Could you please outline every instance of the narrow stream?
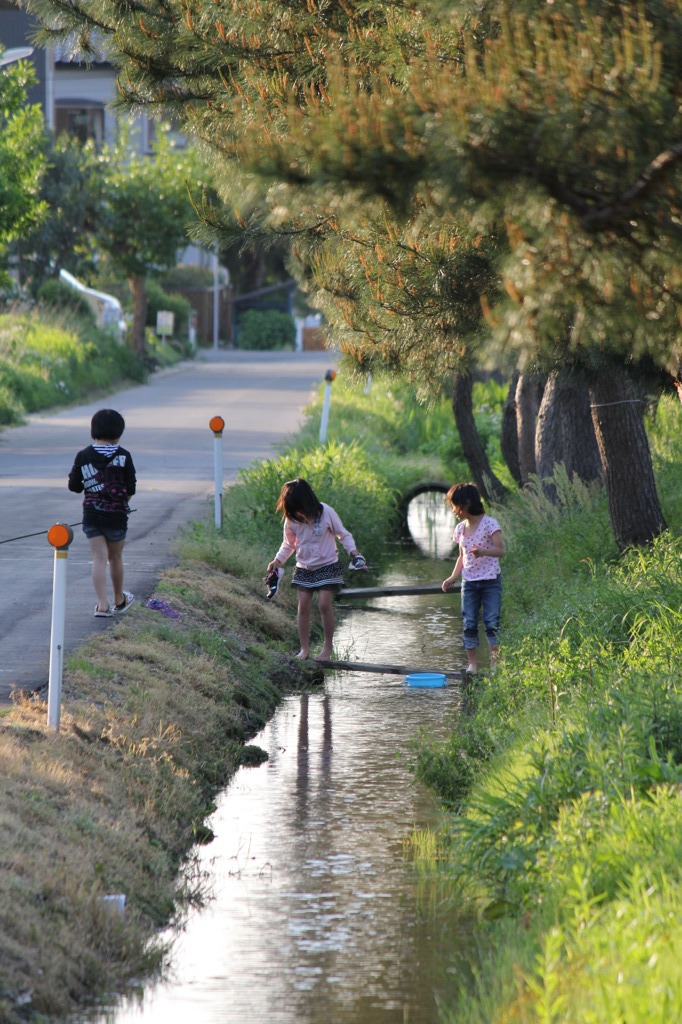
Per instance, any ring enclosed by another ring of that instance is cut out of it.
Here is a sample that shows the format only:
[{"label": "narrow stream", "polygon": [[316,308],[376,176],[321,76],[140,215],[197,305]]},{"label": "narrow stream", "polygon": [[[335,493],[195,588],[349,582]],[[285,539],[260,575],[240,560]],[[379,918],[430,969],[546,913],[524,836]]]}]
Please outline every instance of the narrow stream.
[{"label": "narrow stream", "polygon": [[[210,824],[217,838],[199,851],[201,866],[210,879],[213,899],[201,910],[191,912],[184,930],[175,937],[172,976],[97,1018],[99,1024],[363,1024],[438,1024],[438,1002],[451,1003],[454,989],[451,964],[457,949],[467,946],[466,930],[433,881],[418,872],[403,851],[403,840],[414,827],[436,826],[440,815],[432,795],[416,782],[409,768],[409,742],[423,728],[442,735],[460,706],[458,688],[413,689],[398,676],[329,672],[321,691],[289,696],[254,742],[269,752],[269,760],[257,768],[240,769],[219,800]],[[381,597],[339,614],[336,648],[344,659],[444,668],[461,665],[458,596]],[[413,534],[436,559],[411,548],[397,548],[394,562],[382,577],[381,584],[441,581],[450,571],[451,518],[440,525],[423,499],[409,521]]]}]

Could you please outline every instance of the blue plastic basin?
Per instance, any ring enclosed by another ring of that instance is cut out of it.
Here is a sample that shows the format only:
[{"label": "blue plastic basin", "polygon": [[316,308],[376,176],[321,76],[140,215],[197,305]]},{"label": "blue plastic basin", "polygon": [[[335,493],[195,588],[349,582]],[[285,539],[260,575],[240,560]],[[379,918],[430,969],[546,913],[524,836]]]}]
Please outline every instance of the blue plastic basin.
[{"label": "blue plastic basin", "polygon": [[404,685],[415,687],[426,687],[430,688],[447,686],[448,682],[447,677],[441,673],[414,673],[405,677]]}]

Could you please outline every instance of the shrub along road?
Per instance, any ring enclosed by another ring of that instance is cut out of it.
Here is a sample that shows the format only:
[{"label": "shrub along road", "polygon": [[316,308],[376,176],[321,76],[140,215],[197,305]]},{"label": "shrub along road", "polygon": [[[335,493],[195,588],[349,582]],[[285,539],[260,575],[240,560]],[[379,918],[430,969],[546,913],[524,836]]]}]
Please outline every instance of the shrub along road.
[{"label": "shrub along road", "polygon": [[[71,409],[32,416],[26,425],[0,433],[0,651],[0,701],[7,702],[13,689],[32,690],[46,685],[48,679],[54,554],[44,534],[4,543],[9,538],[45,531],[55,522],[80,523],[82,496],[69,493],[66,482],[75,452],[89,443],[89,419],[98,408],[115,407],[125,416],[126,428],[122,443],[134,456],[139,488],[133,500],[125,556],[125,585],[140,601],[149,598],[161,569],[173,562],[172,543],[179,528],[192,519],[208,517],[213,522],[212,496],[214,487],[213,436],[208,424],[211,417],[220,414],[226,423],[223,439],[223,472],[225,484],[233,482],[241,468],[274,454],[276,446],[299,428],[305,406],[334,358],[328,353],[235,352],[201,353],[196,361],[153,376],[149,382]],[[95,619],[89,550],[80,526],[75,526],[67,563],[65,645],[66,657],[90,634],[108,627],[112,619]],[[263,569],[254,565],[255,576]]]}]

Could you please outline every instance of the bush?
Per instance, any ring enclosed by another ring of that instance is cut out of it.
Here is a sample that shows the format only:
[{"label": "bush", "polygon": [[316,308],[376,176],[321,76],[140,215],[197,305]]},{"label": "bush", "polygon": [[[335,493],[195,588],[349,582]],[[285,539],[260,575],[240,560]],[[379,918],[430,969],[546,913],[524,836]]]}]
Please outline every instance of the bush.
[{"label": "bush", "polygon": [[237,341],[237,348],[249,350],[269,350],[293,348],[295,344],[296,330],[294,321],[290,314],[272,310],[268,311],[247,310],[239,318]]},{"label": "bush", "polygon": [[93,322],[54,313],[47,315],[6,314],[0,317],[0,422],[8,424],[19,422],[23,414],[61,405],[72,404],[80,399],[90,399],[96,393],[108,393],[117,383],[129,380],[143,381],[147,372],[144,363],[129,349],[95,326]]},{"label": "bush", "polygon": [[[22,405],[7,384],[0,384],[0,426],[11,425],[16,425],[22,422]],[[2,364],[0,364],[0,374],[2,371]]]},{"label": "bush", "polygon": [[88,321],[95,322],[95,314],[87,300],[82,294],[59,279],[53,278],[44,282],[38,290],[36,297],[39,304],[54,309],[71,312]]},{"label": "bush", "polygon": [[182,264],[171,269],[160,278],[160,284],[163,289],[171,293],[180,289],[203,288],[209,288],[213,286],[213,271],[209,268]]},{"label": "bush", "polygon": [[310,451],[293,450],[276,459],[257,463],[239,474],[239,482],[228,489],[225,495],[225,532],[230,534],[232,521],[236,532],[252,544],[264,543],[278,547],[281,541],[282,525],[275,509],[282,486],[286,480],[301,476],[307,479],[321,500],[335,508],[347,529],[351,530],[360,550],[380,551],[391,531],[395,514],[395,498],[386,482],[371,466],[367,454],[360,445],[333,442]]}]

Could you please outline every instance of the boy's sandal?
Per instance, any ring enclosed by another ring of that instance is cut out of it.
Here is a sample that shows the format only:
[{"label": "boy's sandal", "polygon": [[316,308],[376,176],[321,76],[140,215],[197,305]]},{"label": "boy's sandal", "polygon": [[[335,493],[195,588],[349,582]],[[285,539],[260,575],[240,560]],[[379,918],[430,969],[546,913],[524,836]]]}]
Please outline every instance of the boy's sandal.
[{"label": "boy's sandal", "polygon": [[132,604],[134,600],[134,596],[131,592],[123,591],[124,599],[121,603],[114,606],[113,612],[120,614],[126,612]]},{"label": "boy's sandal", "polygon": [[94,617],[112,617],[113,612],[110,606],[104,611],[98,609],[98,607],[96,604],[94,611]]}]

